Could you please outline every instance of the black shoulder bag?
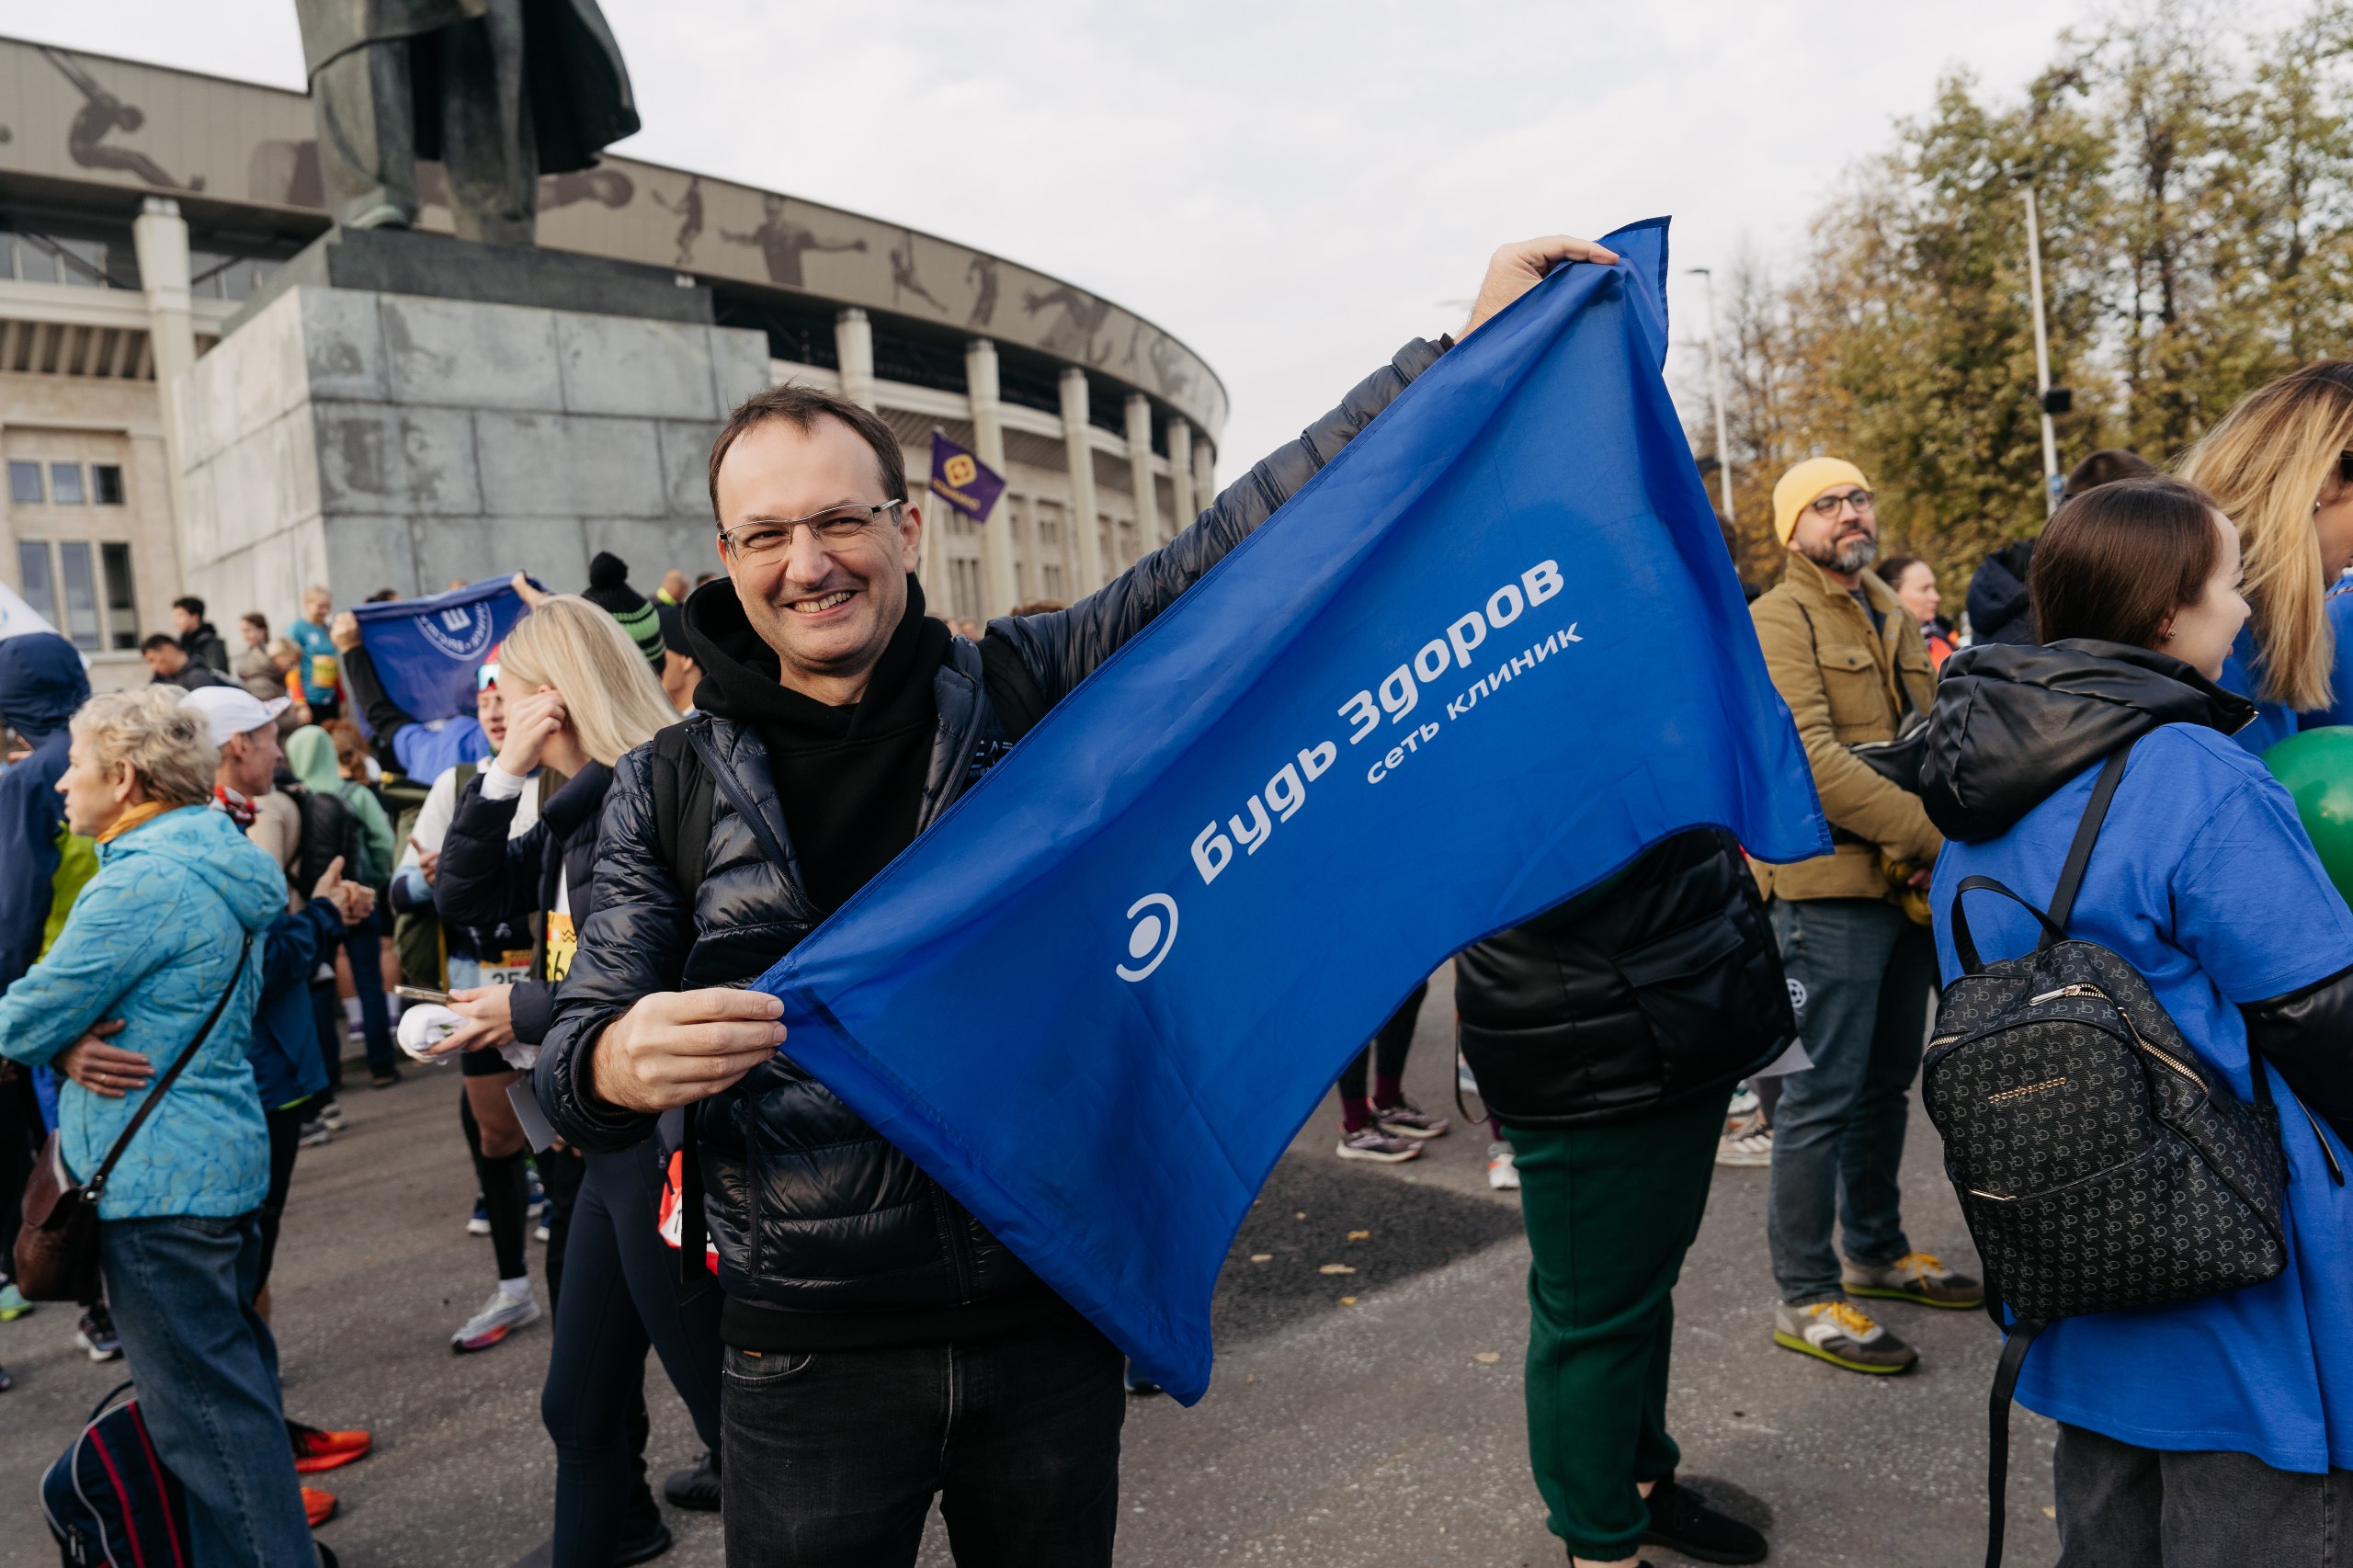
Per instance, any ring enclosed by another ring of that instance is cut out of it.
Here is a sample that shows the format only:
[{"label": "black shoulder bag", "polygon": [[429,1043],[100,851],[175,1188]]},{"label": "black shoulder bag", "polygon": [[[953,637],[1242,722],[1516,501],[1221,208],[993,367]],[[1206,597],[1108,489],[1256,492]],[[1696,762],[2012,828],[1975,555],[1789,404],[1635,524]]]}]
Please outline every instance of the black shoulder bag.
[{"label": "black shoulder bag", "polygon": [[[2196,1055],[2137,971],[2116,952],[2064,930],[2103,821],[2123,774],[2130,744],[2107,758],[2066,857],[2050,910],[2043,912],[1993,878],[1968,876],[1957,885],[1949,917],[1963,973],[1945,993],[1922,1070],[1923,1104],[1944,1141],[1947,1169],[1986,1273],[1985,1307],[2007,1335],[1990,1396],[1988,1568],[2001,1563],[2009,1407],[2022,1361],[2039,1331],[2057,1318],[2184,1301],[2275,1279],[2286,1267],[2285,1161],[2263,1062],[2253,1061],[2254,1103],[2242,1102]],[[1965,894],[1982,889],[2014,900],[2034,915],[2042,936],[2030,953],[1989,963],[1981,960],[1962,905]]]}]

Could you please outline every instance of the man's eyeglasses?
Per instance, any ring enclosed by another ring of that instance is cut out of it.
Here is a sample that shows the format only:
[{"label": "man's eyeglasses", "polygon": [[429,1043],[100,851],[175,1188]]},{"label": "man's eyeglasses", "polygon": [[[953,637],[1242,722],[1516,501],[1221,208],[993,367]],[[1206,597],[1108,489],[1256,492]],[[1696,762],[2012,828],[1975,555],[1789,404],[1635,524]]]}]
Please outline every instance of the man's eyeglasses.
[{"label": "man's eyeglasses", "polygon": [[799,528],[809,528],[822,547],[847,543],[866,528],[905,504],[901,499],[876,504],[856,504],[835,507],[806,517],[792,519],[763,519],[719,531],[719,538],[734,554],[755,560],[790,547]]},{"label": "man's eyeglasses", "polygon": [[1818,515],[1826,518],[1836,517],[1842,506],[1852,504],[1858,512],[1870,512],[1873,508],[1873,494],[1869,489],[1857,489],[1851,491],[1824,494],[1815,498],[1809,504],[1812,510]]}]

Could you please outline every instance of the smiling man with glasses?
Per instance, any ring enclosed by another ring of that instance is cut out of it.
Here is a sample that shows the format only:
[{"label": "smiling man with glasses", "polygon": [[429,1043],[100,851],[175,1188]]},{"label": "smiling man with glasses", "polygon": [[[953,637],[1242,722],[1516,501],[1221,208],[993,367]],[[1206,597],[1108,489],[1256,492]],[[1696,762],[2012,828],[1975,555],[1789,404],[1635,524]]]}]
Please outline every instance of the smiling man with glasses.
[{"label": "smiling man with glasses", "polygon": [[[1917,1352],[1848,1300],[1859,1295],[1960,1309],[1979,1304],[1980,1283],[1911,1246],[1901,1225],[1899,1174],[1908,1113],[1907,1090],[1920,1062],[1935,959],[1923,892],[1942,843],[1916,791],[1869,766],[1851,747],[1893,741],[1925,721],[1935,682],[1920,624],[1870,567],[1878,557],[1881,528],[1870,483],[1853,463],[1823,456],[1796,464],[1774,487],[1778,534],[1789,551],[1785,577],[1751,609],[1772,680],[1791,710],[1834,838],[1830,855],[1764,870],[1772,894],[1771,914],[1810,1069],[1778,1079],[1768,1231],[1779,1293],[1774,1342],[1850,1370],[1886,1374],[1908,1369]],[[1834,1222],[1844,1231],[1844,1260],[1833,1244]]]},{"label": "smiling man with glasses", "polygon": [[[1307,429],[1228,488],[1178,537],[1069,608],[996,619],[974,641],[927,615],[916,571],[924,526],[896,437],[873,413],[835,395],[792,385],[768,390],[737,409],[713,444],[709,481],[725,578],[695,591],[682,613],[688,648],[702,670],[693,718],[622,759],[603,812],[597,893],[537,1071],[536,1093],[559,1132],[587,1149],[624,1149],[651,1136],[664,1112],[685,1108],[685,1250],[699,1280],[707,1218],[723,1302],[722,1492],[730,1567],[880,1568],[913,1563],[936,1495],[959,1562],[1089,1568],[1111,1562],[1124,1401],[1121,1354],[915,1165],[791,1061],[777,1001],[744,988],[869,881],[1103,661],[1163,612],[1392,403],[1445,347],[1415,339]],[[1504,247],[1492,261],[1467,333],[1563,262],[1617,259],[1603,247],[1560,237]],[[1055,955],[1040,953],[1037,983],[1053,984]]]}]

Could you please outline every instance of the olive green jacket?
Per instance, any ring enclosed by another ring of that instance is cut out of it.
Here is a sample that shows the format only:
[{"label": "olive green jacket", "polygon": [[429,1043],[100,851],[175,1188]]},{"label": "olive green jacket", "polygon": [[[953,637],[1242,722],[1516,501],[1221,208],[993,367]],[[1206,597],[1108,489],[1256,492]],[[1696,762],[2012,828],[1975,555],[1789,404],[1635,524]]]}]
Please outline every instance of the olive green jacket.
[{"label": "olive green jacket", "polygon": [[1791,551],[1783,580],[1754,602],[1751,611],[1770,676],[1791,712],[1835,838],[1831,854],[1787,866],[1759,867],[1760,882],[1777,896],[1795,900],[1891,896],[1880,855],[1923,869],[1931,865],[1943,841],[1927,817],[1919,797],[1879,775],[1847,749],[1854,744],[1894,739],[1909,708],[1925,715],[1932,699],[1935,679],[1921,628],[1879,576],[1866,571],[1860,585],[1882,615],[1883,629],[1876,634],[1862,607],[1809,559]]}]

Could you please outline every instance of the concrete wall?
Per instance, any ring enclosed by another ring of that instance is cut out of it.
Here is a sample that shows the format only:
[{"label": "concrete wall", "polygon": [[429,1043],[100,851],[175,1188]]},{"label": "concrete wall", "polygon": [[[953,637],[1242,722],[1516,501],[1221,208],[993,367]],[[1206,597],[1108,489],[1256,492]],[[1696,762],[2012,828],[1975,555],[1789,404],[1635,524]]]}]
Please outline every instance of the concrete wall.
[{"label": "concrete wall", "polygon": [[307,582],[325,581],[341,605],[389,586],[404,597],[524,568],[558,591],[580,590],[593,552],[614,550],[648,590],[669,565],[695,568],[709,556],[705,456],[723,414],[768,382],[766,340],[755,331],[306,287],[278,300],[196,362],[186,408],[181,566],[191,590],[220,602],[293,603]]}]

